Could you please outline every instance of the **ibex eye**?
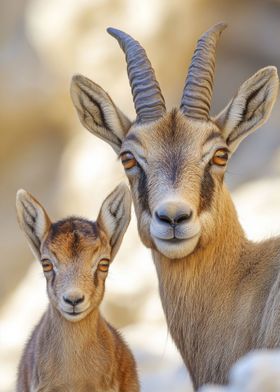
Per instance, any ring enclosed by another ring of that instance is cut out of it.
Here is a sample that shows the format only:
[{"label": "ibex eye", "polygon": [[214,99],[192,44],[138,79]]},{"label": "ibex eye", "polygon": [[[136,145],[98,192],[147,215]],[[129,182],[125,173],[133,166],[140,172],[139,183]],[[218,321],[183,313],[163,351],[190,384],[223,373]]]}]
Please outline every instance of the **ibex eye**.
[{"label": "ibex eye", "polygon": [[212,163],[219,166],[225,166],[228,160],[228,151],[225,149],[218,149],[215,153],[212,159]]},{"label": "ibex eye", "polygon": [[132,154],[128,152],[125,152],[121,154],[121,160],[123,165],[125,169],[130,169],[136,166],[137,164],[137,162],[133,155],[134,154]]},{"label": "ibex eye", "polygon": [[99,262],[98,267],[99,271],[103,272],[107,272],[109,268],[110,261],[107,259],[103,259]]},{"label": "ibex eye", "polygon": [[45,259],[46,260],[42,260],[41,262],[43,269],[44,272],[49,272],[53,270],[53,265],[49,260]]}]

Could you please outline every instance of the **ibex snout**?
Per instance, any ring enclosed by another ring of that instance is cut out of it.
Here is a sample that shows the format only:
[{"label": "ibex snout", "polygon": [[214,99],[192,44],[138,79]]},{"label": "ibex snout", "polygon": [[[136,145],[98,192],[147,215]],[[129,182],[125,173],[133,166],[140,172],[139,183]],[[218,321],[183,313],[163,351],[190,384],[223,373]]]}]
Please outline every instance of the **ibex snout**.
[{"label": "ibex snout", "polygon": [[63,297],[64,302],[74,307],[79,304],[83,302],[85,298],[85,297],[82,293],[74,291],[69,291],[71,292],[67,292]]},{"label": "ibex snout", "polygon": [[189,206],[184,203],[171,201],[162,204],[156,209],[155,213],[155,217],[160,224],[170,225],[173,229],[174,234],[173,237],[176,237],[176,230],[177,226],[185,224],[191,219],[193,214],[192,210]]},{"label": "ibex snout", "polygon": [[179,258],[184,254],[191,252],[199,239],[200,229],[200,224],[192,207],[186,202],[179,199],[173,200],[166,200],[159,205],[154,211],[151,223],[150,231],[155,244],[160,252],[169,257],[171,254],[176,255],[171,258]]},{"label": "ibex snout", "polygon": [[68,319],[71,318],[77,318],[86,312],[89,306],[88,302],[86,299],[86,297],[82,291],[77,289],[70,289],[66,291],[65,291],[62,296],[61,307],[63,312]]}]

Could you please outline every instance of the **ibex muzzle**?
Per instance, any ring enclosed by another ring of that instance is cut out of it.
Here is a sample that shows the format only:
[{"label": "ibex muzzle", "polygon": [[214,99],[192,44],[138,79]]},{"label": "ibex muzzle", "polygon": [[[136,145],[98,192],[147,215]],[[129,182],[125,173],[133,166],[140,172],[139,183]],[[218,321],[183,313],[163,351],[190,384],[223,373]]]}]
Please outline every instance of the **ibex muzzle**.
[{"label": "ibex muzzle", "polygon": [[156,245],[158,249],[161,249],[163,253],[173,255],[180,252],[180,247],[185,250],[188,245],[190,251],[194,248],[198,241],[200,232],[200,226],[199,222],[196,218],[192,208],[186,202],[182,201],[177,197],[165,200],[156,208],[152,216],[150,231]]}]

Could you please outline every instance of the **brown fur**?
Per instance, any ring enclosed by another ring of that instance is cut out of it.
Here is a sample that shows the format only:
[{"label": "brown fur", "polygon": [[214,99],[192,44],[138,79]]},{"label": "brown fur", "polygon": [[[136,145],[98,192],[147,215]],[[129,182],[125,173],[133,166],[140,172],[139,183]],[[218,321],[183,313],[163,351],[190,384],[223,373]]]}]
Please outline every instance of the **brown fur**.
[{"label": "brown fur", "polygon": [[[117,217],[120,212],[123,217],[119,223],[120,241],[129,222],[130,203],[127,190],[121,187],[104,202],[97,223],[73,217],[45,226],[46,230],[41,237],[40,251],[41,258],[51,260],[54,266],[54,270],[50,272],[45,272],[47,283],[47,289],[50,302],[47,310],[34,330],[26,346],[19,365],[17,387],[18,392],[40,391],[55,392],[61,391],[84,392],[88,391],[105,392],[139,392],[139,386],[135,362],[131,352],[119,333],[102,317],[99,311],[99,306],[103,298],[107,273],[98,269],[99,260],[106,258],[113,260],[112,254],[117,251],[110,246],[109,228],[112,224],[110,213]],[[17,204],[20,225],[25,231],[25,225],[31,222],[25,214],[31,211],[38,217],[42,208],[38,202],[25,192],[20,191]],[[68,292],[74,289],[84,295],[86,304],[83,310],[78,304],[73,308],[85,315],[67,316],[64,312],[66,306],[62,298]],[[119,197],[119,212],[115,211],[114,202]],[[33,231],[36,235],[36,217]],[[45,223],[50,221],[46,218]]]},{"label": "brown fur", "polygon": [[[169,260],[154,249],[153,254],[159,279],[159,286],[162,303],[171,334],[193,379],[195,388],[206,383],[227,383],[229,369],[236,360],[251,349],[280,347],[279,321],[280,307],[279,297],[280,269],[280,238],[268,240],[261,243],[254,243],[247,240],[238,222],[237,215],[225,187],[222,191],[223,198],[216,207],[216,223],[212,234],[208,234],[207,246],[200,245],[191,255],[179,260]],[[222,215],[225,219],[220,219],[218,215]]]},{"label": "brown fur", "polygon": [[120,335],[102,317],[98,311],[91,312],[85,319],[73,324],[63,318],[57,310],[50,305],[48,309],[35,329],[25,349],[19,367],[19,372],[17,388],[17,392],[42,391],[70,391],[75,392],[98,391],[139,391],[135,364],[132,354]]},{"label": "brown fur", "polygon": [[[280,335],[278,331],[280,324],[280,265],[280,237],[259,243],[254,243],[247,240],[239,223],[231,198],[223,182],[226,166],[217,164],[212,159],[221,148],[230,158],[242,140],[266,121],[270,114],[278,93],[279,81],[275,67],[267,67],[260,70],[241,85],[237,93],[218,117],[200,120],[184,114],[183,110],[171,110],[155,121],[120,125],[117,113],[121,113],[101,87],[81,75],[74,76],[71,89],[72,98],[83,125],[94,134],[105,140],[122,156],[134,163],[126,172],[131,188],[140,236],[145,245],[151,248],[158,275],[161,300],[170,332],[192,377],[195,388],[205,383],[226,383],[230,366],[242,355],[253,348],[280,347]],[[96,114],[95,105],[102,109],[102,119]],[[186,217],[179,223],[175,223],[175,218]],[[200,106],[198,97],[195,105]]]},{"label": "brown fur", "polygon": [[[171,334],[191,375],[196,388],[205,383],[227,383],[228,370],[235,361],[251,349],[280,346],[280,336],[276,329],[280,311],[279,291],[280,279],[280,238],[254,243],[247,240],[238,221],[237,215],[229,194],[223,182],[223,173],[211,173],[213,181],[213,194],[211,202],[206,209],[201,209],[200,184],[204,169],[200,167],[198,162],[202,154],[200,147],[205,139],[209,144],[211,132],[215,131],[215,125],[210,123],[202,128],[195,127],[195,122],[188,122],[178,113],[176,120],[176,134],[173,140],[172,122],[174,118],[174,113],[166,116],[156,128],[154,124],[152,130],[147,127],[143,130],[137,129],[135,133],[141,143],[141,155],[146,156],[148,168],[147,175],[147,204],[151,210],[162,198],[169,186],[168,179],[168,166],[159,174],[159,167],[169,153],[169,160],[178,161],[183,171],[179,177],[176,187],[187,203],[191,203],[198,215],[201,225],[201,233],[199,241],[194,251],[185,257],[174,260],[166,257],[158,251],[150,234],[151,212],[143,210],[138,198],[139,192],[136,177],[129,177],[137,213],[140,235],[144,243],[151,248],[158,275],[161,300]],[[149,156],[148,146],[154,146],[153,156]],[[132,150],[136,157],[138,150]],[[122,147],[126,151],[126,141]],[[169,146],[168,153],[164,146]]]}]

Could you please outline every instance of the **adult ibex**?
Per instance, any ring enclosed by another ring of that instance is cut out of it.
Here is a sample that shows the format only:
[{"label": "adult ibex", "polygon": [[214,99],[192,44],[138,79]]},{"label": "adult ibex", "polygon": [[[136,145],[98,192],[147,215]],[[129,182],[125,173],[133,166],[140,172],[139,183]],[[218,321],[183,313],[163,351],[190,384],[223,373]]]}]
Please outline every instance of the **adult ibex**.
[{"label": "adult ibex", "polygon": [[99,306],[104,295],[105,283],[110,264],[117,252],[130,220],[131,197],[127,186],[120,185],[104,200],[98,219],[94,222],[75,217],[67,218],[52,224],[43,207],[29,194],[22,190],[17,193],[17,210],[19,222],[36,257],[40,260],[47,283],[47,289],[50,305],[33,332],[20,361],[17,388],[18,392],[42,391],[47,392],[55,391],[82,392],[94,391],[115,392],[139,392],[139,387],[135,363],[132,354],[116,330],[104,320],[99,311]]},{"label": "adult ibex", "polygon": [[170,332],[192,377],[195,388],[206,382],[225,383],[230,366],[242,355],[253,348],[262,347],[272,347],[280,345],[280,237],[257,243],[247,240],[241,227],[231,198],[223,180],[227,162],[241,141],[267,120],[277,96],[278,88],[278,77],[275,67],[264,67],[244,83],[223,111],[212,119],[209,114],[214,75],[216,44],[226,24],[220,23],[211,28],[199,40],[188,72],[180,108],[167,112],[161,92],[153,70],[144,50],[138,42],[124,32],[110,28],[108,32],[116,38],[125,53],[137,117],[135,122],[130,122],[114,104],[106,92],[99,86],[83,76],[74,76],[72,84],[72,98],[82,123],[89,131],[108,142],[120,156],[131,186],[138,223],[139,233],[144,244],[151,249],[158,276],[161,300]]}]

